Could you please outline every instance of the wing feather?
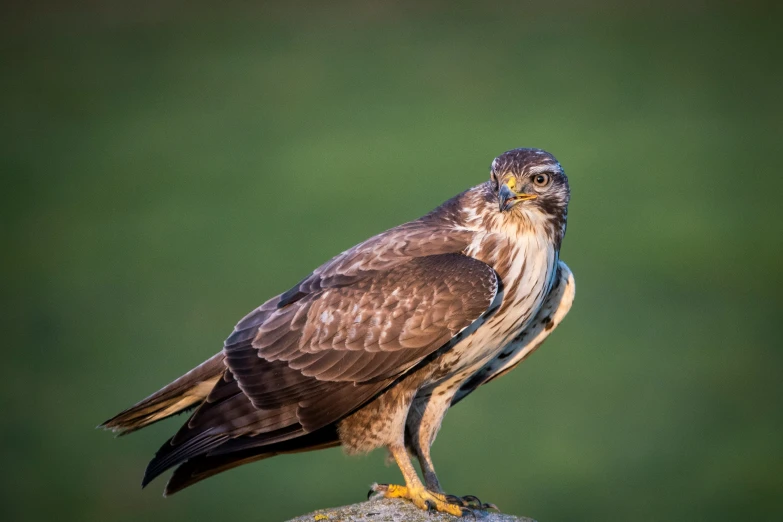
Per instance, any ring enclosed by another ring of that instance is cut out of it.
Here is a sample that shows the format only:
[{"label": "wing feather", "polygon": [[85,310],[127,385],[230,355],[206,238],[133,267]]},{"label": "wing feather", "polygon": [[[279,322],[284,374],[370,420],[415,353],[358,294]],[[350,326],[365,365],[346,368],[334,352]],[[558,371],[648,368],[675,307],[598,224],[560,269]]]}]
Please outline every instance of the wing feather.
[{"label": "wing feather", "polygon": [[490,266],[459,253],[469,244],[470,234],[443,229],[434,217],[418,220],[371,239],[329,261],[288,292],[270,300],[240,321],[224,346],[226,372],[204,402],[175,436],[163,446],[149,466],[145,484],[165,469],[200,455],[215,454],[227,440],[252,437],[259,446],[290,440],[334,423],[366,403],[427,357],[449,345],[449,341],[491,309],[499,288],[498,276]]},{"label": "wing feather", "polygon": [[[250,385],[270,372],[269,362],[284,361],[288,367],[316,380],[359,382],[395,377],[446,343],[455,335],[481,316],[489,307],[497,291],[497,276],[491,267],[474,259],[456,253],[419,258],[384,272],[375,272],[347,287],[332,288],[307,296],[276,311],[258,327],[258,333],[252,343],[230,343],[225,346],[226,362],[242,388],[255,405],[265,400]],[[304,314],[306,308],[307,321],[303,323],[290,321],[291,317]],[[382,305],[392,301],[395,314]],[[257,359],[247,355],[255,352]]]},{"label": "wing feather", "polygon": [[[331,288],[280,308],[254,311],[252,315],[259,323],[243,320],[224,346],[227,370],[205,401],[172,439],[164,445],[150,464],[148,478],[195,455],[195,451],[213,451],[215,447],[202,439],[205,432],[222,443],[229,438],[251,435],[277,441],[302,435],[338,421],[364,404],[425,358],[445,345],[456,335],[479,318],[489,309],[497,293],[498,278],[493,269],[481,262],[459,254],[446,254],[415,259],[385,272],[377,272],[349,287]],[[305,344],[302,339],[314,327],[312,322],[335,323],[349,332],[342,343],[335,343],[330,329],[324,328],[325,334],[313,334]],[[393,294],[397,315],[391,320],[391,310],[379,312],[377,306]],[[306,316],[308,321],[282,320]],[[257,334],[251,338],[249,334],[255,327]],[[424,318],[432,315],[423,329]]]}]

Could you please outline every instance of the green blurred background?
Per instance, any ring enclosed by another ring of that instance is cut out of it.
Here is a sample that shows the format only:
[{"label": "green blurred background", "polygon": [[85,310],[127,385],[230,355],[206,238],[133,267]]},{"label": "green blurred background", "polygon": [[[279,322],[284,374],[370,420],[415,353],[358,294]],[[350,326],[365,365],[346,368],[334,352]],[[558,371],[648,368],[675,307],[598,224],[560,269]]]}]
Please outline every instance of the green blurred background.
[{"label": "green blurred background", "polygon": [[486,180],[492,157],[510,148],[535,145],[555,153],[571,178],[570,224],[562,255],[577,277],[577,299],[571,314],[542,349],[516,371],[477,392],[448,415],[433,451],[444,486],[450,493],[478,495],[512,513],[553,521],[783,520],[783,407],[781,180],[783,53],[780,8],[758,3],[711,6],[706,2],[628,4],[617,1],[478,5],[425,2],[297,3],[274,7],[235,2],[213,6],[168,0],[161,2],[30,3],[3,7],[0,42],[0,141],[4,336],[1,512],[4,520],[61,521],[281,520],[319,508],[360,501],[373,481],[399,481],[399,471],[385,465],[383,451],[364,458],[345,458],[339,449],[277,458],[217,476],[169,499],[161,499],[162,480],[142,492],[138,485],[147,460],[185,418],[181,417],[119,440],[93,427],[215,353],[237,319],[275,293],[284,291],[322,261],[377,232],[417,217],[458,192]]}]

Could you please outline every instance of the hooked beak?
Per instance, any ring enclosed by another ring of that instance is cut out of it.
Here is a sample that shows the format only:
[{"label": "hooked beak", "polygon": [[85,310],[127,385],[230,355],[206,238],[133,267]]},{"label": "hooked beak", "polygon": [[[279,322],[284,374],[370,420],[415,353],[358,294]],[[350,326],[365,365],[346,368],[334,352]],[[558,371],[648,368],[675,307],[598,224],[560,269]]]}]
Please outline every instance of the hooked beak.
[{"label": "hooked beak", "polygon": [[517,193],[510,188],[509,184],[505,183],[500,186],[498,197],[499,207],[500,212],[511,210],[510,209],[519,202],[534,199],[538,196],[534,194],[529,194],[522,192]]}]

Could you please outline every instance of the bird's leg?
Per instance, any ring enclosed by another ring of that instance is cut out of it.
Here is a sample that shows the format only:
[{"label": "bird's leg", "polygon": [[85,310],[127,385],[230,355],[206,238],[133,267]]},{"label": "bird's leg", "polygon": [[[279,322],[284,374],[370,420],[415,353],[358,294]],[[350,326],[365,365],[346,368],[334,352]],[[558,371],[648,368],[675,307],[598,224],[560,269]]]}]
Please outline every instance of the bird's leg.
[{"label": "bird's leg", "polygon": [[[427,489],[439,493],[443,492],[436,474],[430,452],[430,448],[436,437],[444,417],[451,404],[455,390],[447,389],[440,393],[436,393],[426,398],[426,402],[421,402],[412,407],[407,421],[408,441],[421,466]],[[475,495],[468,495],[461,497],[453,495],[444,495],[449,502],[465,507],[479,509],[499,509],[494,504],[481,502]]]},{"label": "bird's leg", "polygon": [[408,435],[407,442],[419,461],[427,488],[437,492],[443,492],[436,474],[430,453],[430,448],[439,430],[443,418],[449,407],[453,394],[445,390],[439,393],[426,395],[415,401],[410,410],[406,423],[406,427]]},{"label": "bird's leg", "polygon": [[457,516],[462,516],[468,509],[448,500],[446,496],[441,493],[428,490],[421,482],[411,462],[404,444],[396,444],[389,445],[389,450],[401,471],[405,480],[406,486],[383,484],[374,484],[372,490],[387,498],[404,498],[409,500],[421,509],[429,511],[434,510],[451,514]]},{"label": "bird's leg", "polygon": [[[430,454],[430,447],[428,444],[420,445],[418,439],[414,441],[413,449],[421,466],[425,479],[426,488],[431,491],[443,494],[444,493],[439,483]],[[463,507],[483,510],[492,509],[499,510],[495,504],[489,503],[484,503],[477,497],[473,495],[460,496],[444,494],[445,499],[453,504],[457,504]]]},{"label": "bird's leg", "polygon": [[432,491],[443,493],[443,491],[438,480],[431,457],[429,444],[420,445],[416,440],[413,448],[421,467],[424,476],[424,480],[427,488]]}]

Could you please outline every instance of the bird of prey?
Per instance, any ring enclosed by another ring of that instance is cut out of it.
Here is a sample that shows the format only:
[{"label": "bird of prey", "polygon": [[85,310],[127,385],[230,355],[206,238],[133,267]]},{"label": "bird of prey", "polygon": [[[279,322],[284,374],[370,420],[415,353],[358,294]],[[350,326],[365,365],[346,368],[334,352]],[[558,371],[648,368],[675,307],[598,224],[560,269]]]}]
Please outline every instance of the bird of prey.
[{"label": "bird of prey", "polygon": [[[280,454],[308,451],[342,445],[350,455],[386,447],[404,475],[405,485],[373,484],[373,495],[408,499],[420,508],[462,515],[477,505],[475,499],[443,494],[429,451],[447,410],[484,383],[508,372],[539,346],[570,309],[574,295],[574,278],[558,255],[565,232],[570,189],[566,175],[557,160],[544,150],[523,148],[507,151],[492,161],[489,180],[459,194],[426,215],[375,236],[332,258],[283,294],[275,296],[240,320],[225,342],[222,351],[157,392],[101,425],[123,435],[185,410],[196,408],[187,421],[158,451],[145,470],[143,487],[167,469],[177,466],[164,491],[168,495],[225,470]],[[420,461],[424,482],[419,478],[409,458],[411,454]]]}]

